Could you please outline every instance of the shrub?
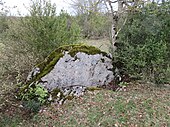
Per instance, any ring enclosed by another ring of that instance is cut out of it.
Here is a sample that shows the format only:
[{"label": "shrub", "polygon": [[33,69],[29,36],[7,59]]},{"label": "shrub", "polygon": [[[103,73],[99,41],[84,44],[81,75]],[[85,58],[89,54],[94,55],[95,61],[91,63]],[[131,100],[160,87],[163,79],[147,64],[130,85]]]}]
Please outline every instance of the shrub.
[{"label": "shrub", "polygon": [[2,56],[0,62],[0,69],[3,70],[3,74],[12,74],[14,78],[18,75],[13,75],[13,72],[22,74],[22,79],[25,79],[27,74],[31,69],[34,65],[42,60],[54,49],[59,46],[66,44],[75,43],[78,38],[80,33],[80,29],[73,17],[68,14],[62,10],[58,17],[56,14],[56,6],[50,2],[43,0],[35,0],[37,1],[32,1],[32,5],[30,6],[29,11],[30,12],[29,16],[23,17],[8,17],[7,23],[9,28],[4,31],[0,39],[0,43],[3,43],[4,47],[3,51],[0,55]]},{"label": "shrub", "polygon": [[60,11],[62,12],[57,17],[56,14],[56,5],[51,3],[50,1],[42,0],[35,0],[37,1],[32,1],[32,4],[29,9],[30,16],[19,18],[19,25],[20,25],[19,29],[10,32],[10,35],[14,41],[22,41],[26,43],[30,46],[30,49],[40,57],[41,56],[45,57],[54,49],[59,46],[66,44],[75,43],[75,42],[79,37],[80,29],[78,25],[74,21],[73,17],[68,14],[64,11]]},{"label": "shrub", "polygon": [[26,93],[23,93],[20,95],[21,99],[25,101],[34,100],[41,103],[42,104],[44,104],[46,102],[48,95],[48,91],[39,84],[35,84],[34,86],[30,86],[27,90]]},{"label": "shrub", "polygon": [[[48,92],[44,87],[39,84],[32,84],[34,85],[30,85],[28,89],[26,89],[26,92],[20,93],[19,92],[17,97],[22,100],[24,107],[36,113],[37,112],[40,110],[41,106],[47,103],[48,97],[49,96]],[[19,85],[21,85],[20,83]]]},{"label": "shrub", "polygon": [[154,82],[158,84],[160,83],[167,82],[170,78],[168,74],[169,72],[170,58],[167,56],[170,56],[170,35],[169,31],[170,27],[170,21],[169,12],[168,8],[170,7],[170,2],[169,4],[168,2],[160,5],[154,3],[150,4],[147,5],[138,12],[134,13],[129,13],[127,22],[121,33],[119,35],[119,41],[120,43],[118,49],[118,59],[119,59],[124,62],[124,63],[126,70],[133,75],[137,75],[143,77],[143,78]]}]

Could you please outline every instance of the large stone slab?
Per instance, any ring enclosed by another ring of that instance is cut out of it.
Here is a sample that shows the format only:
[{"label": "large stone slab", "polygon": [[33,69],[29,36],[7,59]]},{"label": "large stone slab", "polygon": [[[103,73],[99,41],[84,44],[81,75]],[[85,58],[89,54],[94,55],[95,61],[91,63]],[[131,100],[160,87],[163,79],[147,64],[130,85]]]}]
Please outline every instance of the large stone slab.
[{"label": "large stone slab", "polygon": [[74,86],[81,86],[86,87],[97,86],[101,86],[106,85],[113,80],[114,76],[113,77],[113,72],[111,71],[113,67],[112,64],[112,60],[109,58],[101,54],[89,55],[85,53],[81,52],[79,52],[73,57],[66,53],[62,58],[61,57],[54,67],[48,74],[41,78],[42,82],[46,82],[44,86],[50,90],[55,89],[56,87],[60,88]]},{"label": "large stone slab", "polygon": [[92,46],[80,45],[72,45],[68,46],[64,46],[57,49],[48,56],[43,62],[39,64],[34,68],[33,69],[28,76],[27,80],[26,85],[23,89],[26,89],[30,84],[34,84],[37,82],[39,83],[46,88],[49,92],[53,92],[56,88],[61,90],[62,91],[64,95],[70,94],[71,93],[77,96],[79,96],[83,93],[86,88],[91,87],[103,86],[108,84],[113,80],[114,80],[113,68],[111,55],[108,54]]}]

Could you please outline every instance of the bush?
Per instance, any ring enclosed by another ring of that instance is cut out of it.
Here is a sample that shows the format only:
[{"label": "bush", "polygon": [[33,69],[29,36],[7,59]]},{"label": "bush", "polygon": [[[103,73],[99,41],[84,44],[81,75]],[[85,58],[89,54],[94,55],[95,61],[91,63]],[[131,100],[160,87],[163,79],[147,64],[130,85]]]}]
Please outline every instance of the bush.
[{"label": "bush", "polygon": [[[39,84],[35,83],[35,84],[30,85],[25,91],[21,93],[18,91],[20,93],[17,93],[17,98],[21,100],[22,100],[24,107],[29,110],[35,113],[39,111],[42,105],[47,104],[49,95],[48,91],[44,87]],[[18,87],[22,87],[22,85],[24,84],[20,83],[19,82]]]},{"label": "bush", "polygon": [[25,101],[34,100],[41,103],[42,104],[44,104],[46,102],[48,95],[48,91],[43,87],[39,84],[35,84],[34,86],[29,86],[29,87],[26,92],[27,93],[20,93],[22,94],[18,97],[22,97],[20,98]]},{"label": "bush", "polygon": [[74,17],[71,16],[62,10],[58,17],[56,14],[56,6],[50,2],[39,0],[34,1],[33,0],[29,10],[31,16],[21,17],[3,17],[6,19],[4,23],[8,25],[9,29],[3,30],[3,34],[0,33],[0,44],[1,42],[4,50],[0,52],[0,56],[2,56],[0,60],[0,66],[1,74],[11,74],[14,78],[19,74],[21,74],[22,79],[25,79],[27,74],[35,64],[41,61],[54,49],[59,46],[66,44],[70,44],[75,43],[78,38],[79,40],[80,34],[80,29],[75,21]]},{"label": "bush", "polygon": [[19,29],[11,31],[10,34],[13,40],[18,41],[22,41],[26,43],[30,46],[29,49],[36,53],[39,57],[43,56],[43,58],[47,56],[52,50],[59,46],[66,44],[75,43],[75,41],[79,38],[80,30],[79,26],[76,23],[72,17],[64,11],[60,11],[62,12],[57,17],[56,14],[56,6],[49,1],[42,0],[36,0],[34,3],[32,0],[32,5],[31,5],[29,10],[30,16],[19,18],[19,25],[20,25]]},{"label": "bush", "polygon": [[[0,13],[0,73],[0,81],[2,78],[3,82],[6,82],[5,78],[10,79],[4,84],[9,84],[16,83],[21,81],[25,81],[28,73],[36,63],[38,63],[44,59],[52,50],[59,46],[66,44],[75,43],[79,37],[80,31],[79,27],[75,21],[74,17],[71,16],[62,10],[58,17],[56,14],[56,6],[50,2],[43,0],[35,0],[37,1],[32,1],[32,5],[30,6],[29,11],[30,12],[29,16],[23,17],[10,17],[6,16],[7,11]],[[1,5],[1,0],[0,1],[0,7]],[[18,77],[18,79],[15,78]]]},{"label": "bush", "polygon": [[167,56],[170,56],[170,35],[169,31],[170,27],[170,19],[169,12],[168,8],[170,7],[170,3],[166,2],[168,3],[165,3],[160,6],[154,3],[146,5],[146,6],[139,11],[135,13],[129,13],[127,22],[121,33],[119,35],[119,41],[120,43],[118,49],[118,59],[119,59],[124,62],[125,68],[130,74],[143,77],[144,79],[152,81],[158,84],[170,81],[169,73],[168,75],[170,68],[170,58]]}]

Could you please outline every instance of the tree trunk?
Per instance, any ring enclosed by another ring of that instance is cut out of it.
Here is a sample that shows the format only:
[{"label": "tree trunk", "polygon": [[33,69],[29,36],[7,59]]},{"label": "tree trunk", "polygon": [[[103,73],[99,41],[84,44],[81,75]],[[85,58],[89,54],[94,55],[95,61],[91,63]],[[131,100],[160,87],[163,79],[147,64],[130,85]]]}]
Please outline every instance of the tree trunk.
[{"label": "tree trunk", "polygon": [[117,32],[117,28],[118,22],[120,18],[122,13],[123,13],[123,0],[117,0],[118,4],[118,11],[115,13],[113,9],[112,3],[116,2],[115,0],[114,2],[110,0],[107,0],[108,4],[109,4],[112,15],[112,20],[111,35],[111,39],[112,47],[112,51],[115,51],[116,49],[116,48],[115,44],[117,39],[116,40]]}]

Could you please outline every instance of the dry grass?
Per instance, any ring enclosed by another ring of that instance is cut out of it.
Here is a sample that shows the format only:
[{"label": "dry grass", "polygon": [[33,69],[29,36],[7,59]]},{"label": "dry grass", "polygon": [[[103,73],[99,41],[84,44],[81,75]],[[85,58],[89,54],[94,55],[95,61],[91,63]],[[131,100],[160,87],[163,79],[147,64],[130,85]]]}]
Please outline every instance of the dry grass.
[{"label": "dry grass", "polygon": [[84,43],[85,43],[89,45],[91,45],[97,47],[103,51],[108,52],[109,54],[109,50],[111,46],[111,44],[109,40],[110,39],[104,38],[106,39],[92,40],[82,40],[79,42]]}]

